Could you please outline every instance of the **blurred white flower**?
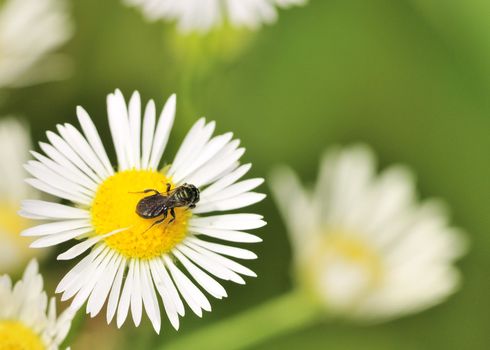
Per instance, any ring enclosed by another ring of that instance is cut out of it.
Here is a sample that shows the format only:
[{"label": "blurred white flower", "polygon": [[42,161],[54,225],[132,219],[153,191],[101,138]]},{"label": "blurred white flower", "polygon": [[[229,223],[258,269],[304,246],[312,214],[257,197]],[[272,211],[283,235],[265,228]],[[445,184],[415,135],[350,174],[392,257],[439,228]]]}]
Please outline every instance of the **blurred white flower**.
[{"label": "blurred white flower", "polygon": [[282,8],[286,8],[296,5],[302,5],[306,4],[307,0],[124,0],[128,5],[140,7],[143,13],[147,19],[152,20],[163,19],[177,22],[178,28],[183,32],[206,32],[225,23],[229,22],[233,27],[253,29],[258,29],[264,24],[269,24],[274,23],[277,19],[277,7]]},{"label": "blurred white flower", "polygon": [[374,156],[368,148],[361,145],[328,152],[321,163],[319,177],[313,192],[305,191],[293,171],[283,168],[274,173],[271,183],[275,197],[289,232],[293,251],[296,277],[300,286],[304,288],[332,313],[359,320],[381,320],[418,311],[440,302],[456,289],[460,276],[453,263],[465,250],[465,240],[458,230],[448,225],[448,218],[442,204],[433,200],[417,203],[412,174],[402,166],[394,166],[377,175]]},{"label": "blurred white flower", "polygon": [[54,80],[64,78],[69,70],[69,61],[65,56],[52,54],[52,52],[68,40],[72,34],[72,26],[66,8],[65,0],[6,0],[0,7],[0,87],[13,87],[27,85],[49,80]]},{"label": "blurred white flower", "polygon": [[57,316],[55,299],[51,298],[48,304],[48,298],[43,289],[43,278],[38,272],[38,264],[36,260],[32,260],[27,267],[21,280],[12,286],[11,278],[7,275],[0,276],[0,349],[57,350],[69,331],[73,315],[70,309]]},{"label": "blurred white flower", "polygon": [[[260,215],[238,213],[215,215],[210,213],[239,209],[261,201],[266,196],[252,191],[264,181],[260,178],[239,181],[251,168],[250,164],[240,165],[239,161],[245,150],[230,132],[213,137],[215,123],[202,118],[195,123],[185,138],[171,165],[159,170],[175,117],[176,105],[175,94],[168,99],[158,119],[154,101],[150,100],[143,112],[139,93],[135,92],[127,105],[121,91],[117,90],[107,97],[109,123],[118,161],[118,170],[113,169],[93,121],[85,110],[78,106],[77,113],[83,134],[70,124],[58,125],[58,133],[47,131],[49,142],[39,144],[46,155],[32,152],[36,159],[28,162],[26,168],[33,177],[26,181],[35,188],[71,202],[63,205],[45,201],[24,200],[21,212],[25,217],[49,221],[23,231],[23,235],[37,238],[31,247],[47,247],[76,239],[74,246],[58,256],[58,260],[70,260],[90,251],[59,283],[56,291],[62,293],[62,301],[73,297],[72,308],[77,310],[87,302],[86,311],[93,317],[99,313],[107,300],[107,323],[116,316],[118,327],[125,323],[130,309],[134,323],[138,327],[145,309],[157,333],[161,327],[161,314],[156,292],[160,295],[167,315],[172,325],[178,330],[180,317],[185,314],[184,301],[195,314],[201,317],[204,310],[210,312],[211,306],[206,296],[196,285],[200,286],[213,297],[221,299],[227,296],[225,289],[211,276],[245,285],[242,275],[256,277],[254,272],[228,257],[239,259],[256,259],[256,255],[251,251],[233,246],[235,242],[248,243],[259,242],[261,238],[242,231],[263,227],[265,223]],[[208,241],[205,237],[226,242],[222,244]],[[143,198],[147,205],[138,206]],[[162,197],[172,197],[173,202]],[[173,195],[175,188],[181,189]]]},{"label": "blurred white flower", "polygon": [[32,240],[20,236],[20,232],[31,224],[30,220],[20,217],[17,213],[20,208],[21,200],[27,197],[38,196],[37,191],[33,190],[24,180],[26,173],[23,168],[24,163],[28,160],[29,151],[31,147],[29,131],[24,125],[13,118],[10,118],[0,121],[0,235],[0,273],[12,273],[20,270],[34,256],[39,256],[44,251],[35,251],[29,248],[29,244]]}]

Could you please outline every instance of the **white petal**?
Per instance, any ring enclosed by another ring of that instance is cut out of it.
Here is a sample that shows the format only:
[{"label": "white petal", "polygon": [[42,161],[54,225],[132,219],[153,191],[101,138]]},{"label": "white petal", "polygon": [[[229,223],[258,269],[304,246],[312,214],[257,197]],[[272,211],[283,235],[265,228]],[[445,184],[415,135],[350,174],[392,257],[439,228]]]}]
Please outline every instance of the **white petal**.
[{"label": "white petal", "polygon": [[109,124],[118,161],[119,166],[119,170],[125,170],[130,168],[131,164],[127,153],[126,142],[130,139],[129,131],[127,109],[125,103],[124,98],[118,89],[114,93],[107,96],[107,111],[109,120]]},{"label": "white petal", "polygon": [[156,129],[155,134],[151,155],[148,167],[151,169],[157,169],[159,165],[162,156],[167,143],[174,120],[176,107],[176,96],[174,93],[167,101],[161,113],[158,124]]},{"label": "white petal", "polygon": [[98,186],[98,182],[95,181],[90,177],[83,172],[77,167],[53,146],[47,143],[40,142],[39,144],[44,153],[49,156],[53,161],[60,165],[62,169],[69,169],[70,172],[73,173],[82,185],[95,191]]},{"label": "white petal", "polygon": [[214,259],[210,259],[196,251],[181,243],[177,248],[183,254],[199,266],[213,275],[221,279],[226,280],[230,280],[236,283],[241,284],[246,284],[242,277],[237,274],[233,271],[220,264]]},{"label": "white petal", "polygon": [[142,152],[141,167],[146,170],[149,166],[150,155],[153,143],[155,125],[156,115],[156,109],[154,101],[150,100],[147,104],[145,110],[143,126],[142,143]]},{"label": "white petal", "polygon": [[85,234],[92,231],[92,228],[84,228],[58,233],[52,234],[38,239],[31,243],[30,246],[32,248],[42,248],[52,246],[76,238]]},{"label": "white petal", "polygon": [[257,276],[253,271],[234,261],[212,252],[206,249],[191,242],[186,241],[186,244],[193,249],[207,257],[214,260],[229,269],[238,273],[249,276],[253,277]]},{"label": "white petal", "polygon": [[188,155],[191,150],[191,146],[202,132],[205,125],[205,118],[200,118],[191,128],[185,137],[177,153],[170,169],[167,175],[172,176],[175,172],[181,165],[181,164],[185,159]]},{"label": "white petal", "polygon": [[220,299],[227,296],[225,289],[216,281],[200,269],[186,258],[183,254],[176,250],[173,253],[182,264],[196,281],[210,294],[216,298]]},{"label": "white petal", "polygon": [[102,182],[102,178],[101,178],[91,170],[84,160],[81,159],[67,142],[62,138],[58,135],[50,131],[49,130],[46,134],[51,144],[67,159],[68,159],[95,182],[100,183]]},{"label": "white petal", "polygon": [[200,213],[204,213],[216,211],[225,211],[232,210],[252,205],[263,200],[267,196],[264,194],[253,192],[247,192],[232,198],[214,202],[203,204],[198,203],[195,209],[193,209],[193,213],[199,214]]},{"label": "white petal", "polygon": [[50,186],[66,192],[76,196],[81,196],[85,198],[93,198],[95,191],[89,190],[78,184],[68,179],[63,175],[58,174],[42,163],[38,161],[34,161],[30,160],[24,167],[29,173],[46,184],[49,184]]},{"label": "white petal", "polygon": [[106,246],[100,245],[93,250],[85,257],[73,268],[65,275],[59,283],[56,289],[55,293],[60,293],[65,291],[72,285],[74,281],[78,279],[78,277],[95,259],[100,254],[101,254],[103,250],[108,248]]},{"label": "white petal", "polygon": [[134,270],[132,278],[133,278],[131,298],[131,312],[134,323],[137,328],[141,322],[142,312],[142,304],[141,287],[140,270],[140,266],[139,259],[134,259]]},{"label": "white petal", "polygon": [[103,163],[108,174],[111,175],[114,173],[113,169],[106,152],[96,128],[93,122],[86,111],[82,107],[78,106],[76,110],[78,119],[81,126],[85,136],[100,160]]},{"label": "white petal", "polygon": [[182,166],[173,176],[175,182],[178,183],[184,179],[188,175],[195,172],[199,168],[207,162],[219,152],[230,141],[232,137],[232,133],[229,133],[215,137],[212,139],[198,151],[198,155],[193,158],[192,162],[188,163],[186,167]]},{"label": "white petal", "polygon": [[108,266],[114,263],[116,256],[116,252],[110,249],[107,254],[90,274],[73,300],[70,307],[75,310],[80,309],[85,302],[93,291],[96,284],[100,279]]},{"label": "white petal", "polygon": [[[294,246],[301,247],[313,240],[316,233],[316,227],[320,226],[323,215],[318,214],[322,205],[316,203],[312,196],[303,189],[299,179],[293,171],[286,167],[282,167],[274,170],[270,177],[269,183],[271,187],[274,198],[282,217],[288,228],[288,232],[293,242]],[[303,208],[302,215],[298,215],[298,208]],[[317,199],[323,200],[321,197]]]},{"label": "white petal", "polygon": [[90,227],[91,223],[87,220],[84,219],[80,220],[68,220],[60,221],[34,226],[22,231],[21,236],[41,236],[53,234],[67,231],[82,228]]},{"label": "white petal", "polygon": [[98,280],[96,285],[91,294],[87,304],[87,312],[93,317],[99,313],[107,298],[119,268],[121,264],[123,257],[116,253],[114,260],[107,267],[100,279]]},{"label": "white petal", "polygon": [[185,181],[194,184],[198,187],[202,187],[219,179],[235,170],[239,165],[237,162],[245,152],[244,148],[235,149],[239,144],[239,140],[234,140],[221,150],[213,159],[186,178]]},{"label": "white petal", "polygon": [[212,310],[209,302],[205,296],[172,262],[171,259],[165,256],[163,258],[167,267],[168,267],[174,281],[179,291],[189,306],[192,310],[197,316],[202,317],[202,313],[201,309],[208,311]]},{"label": "white petal", "polygon": [[39,190],[48,194],[80,204],[85,205],[90,205],[91,199],[84,195],[80,194],[73,194],[53,187],[40,180],[32,178],[24,180],[33,187]]},{"label": "white petal", "polygon": [[188,231],[197,235],[202,234],[211,237],[233,242],[250,243],[255,243],[263,241],[260,237],[244,232],[232,230],[224,230],[218,229],[197,227],[191,226]]},{"label": "white petal", "polygon": [[[104,235],[97,235],[77,244],[69,249],[63,253],[58,255],[57,258],[59,260],[70,260],[82,254],[87,250],[100,241],[116,233],[120,232],[126,229],[119,229]],[[88,230],[92,232],[92,229]]]},{"label": "white petal", "polygon": [[97,184],[90,179],[78,170],[77,172],[74,172],[71,167],[67,167],[60,164],[43,155],[33,151],[29,152],[43,164],[57,174],[74,183],[82,186],[90,192],[83,192],[92,197],[97,189]]},{"label": "white petal", "polygon": [[107,310],[106,319],[108,324],[111,322],[114,316],[117,309],[121,287],[126,266],[126,259],[123,258],[119,265],[115,279],[114,278],[114,283],[111,289],[107,305]]},{"label": "white petal", "polygon": [[152,281],[149,268],[147,261],[140,261],[140,277],[141,293],[145,309],[156,332],[159,333],[161,326],[161,320],[160,311],[158,303]]},{"label": "white petal", "polygon": [[38,200],[23,200],[21,209],[27,213],[31,213],[40,216],[44,217],[47,219],[90,219],[90,213],[85,210],[65,205],[49,202]]},{"label": "white petal", "polygon": [[213,252],[229,256],[241,259],[257,259],[257,255],[254,253],[248,250],[235,247],[232,247],[220,244],[208,242],[198,239],[191,237],[187,240],[194,243]]},{"label": "white petal", "polygon": [[104,248],[99,255],[95,256],[91,263],[87,264],[84,270],[79,271],[77,274],[78,275],[76,279],[72,279],[70,285],[67,286],[61,298],[62,302],[71,298],[85,286],[91,279],[97,267],[111,252],[110,248],[104,245]]},{"label": "white petal", "polygon": [[234,183],[248,172],[251,168],[251,164],[249,163],[241,166],[232,172],[225,176],[220,179],[206,188],[201,192],[201,198],[211,198],[214,194],[218,193],[223,189]]},{"label": "white petal", "polygon": [[132,96],[129,102],[128,108],[129,120],[129,127],[131,135],[131,146],[136,170],[141,168],[141,110],[141,101],[140,96],[138,91],[135,91]]},{"label": "white petal", "polygon": [[123,287],[119,302],[119,305],[117,309],[117,327],[120,328],[126,320],[130,305],[134,279],[134,261],[135,260],[131,259],[129,265],[128,274],[127,272],[126,280]]},{"label": "white petal", "polygon": [[262,216],[255,214],[226,214],[224,215],[219,215],[203,217],[193,217],[190,221],[190,226],[208,228],[212,228],[230,230],[243,230],[254,229],[262,227],[267,224],[262,220]]},{"label": "white petal", "polygon": [[203,203],[219,201],[233,197],[252,190],[261,185],[265,180],[261,178],[257,178],[255,179],[251,179],[245,180],[227,187],[209,196],[205,189],[201,194],[201,198],[200,203]]},{"label": "white petal", "polygon": [[[178,152],[174,163],[170,169],[170,173],[173,175],[176,174],[182,170],[192,166],[193,161],[198,158],[200,153],[206,144],[210,139],[214,131],[216,124],[213,120],[211,122],[199,129],[193,138],[189,139],[186,137],[192,132],[193,128],[191,130],[185,138],[179,150],[179,152],[182,148],[182,153]],[[181,159],[176,158],[180,155]],[[200,123],[198,121],[196,124]]]},{"label": "white petal", "polygon": [[[180,306],[182,315],[184,314],[184,308],[177,291],[175,287],[171,281],[169,276],[167,275],[168,279],[166,280],[162,277],[162,273],[158,270],[166,269],[161,261],[150,260],[149,263],[152,276],[156,287],[160,295],[164,305],[165,311],[173,327],[178,331],[179,325],[179,314],[177,311],[177,303]],[[167,287],[170,283],[171,287]]]},{"label": "white petal", "polygon": [[70,124],[64,124],[64,126],[58,125],[58,130],[60,134],[64,138],[66,142],[70,144],[72,148],[101,179],[106,178],[112,174],[106,170],[106,169],[99,159],[96,154],[83,136],[75,127]]}]

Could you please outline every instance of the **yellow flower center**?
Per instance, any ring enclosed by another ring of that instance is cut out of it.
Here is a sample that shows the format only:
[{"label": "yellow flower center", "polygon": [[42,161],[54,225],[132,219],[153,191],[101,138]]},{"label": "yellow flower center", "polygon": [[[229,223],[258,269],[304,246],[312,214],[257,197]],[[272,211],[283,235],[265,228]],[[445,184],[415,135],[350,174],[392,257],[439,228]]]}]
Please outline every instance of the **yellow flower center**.
[{"label": "yellow flower center", "polygon": [[176,219],[170,223],[171,218],[170,211],[166,220],[153,226],[156,221],[161,220],[163,216],[151,219],[143,218],[136,213],[137,204],[142,199],[155,193],[133,193],[143,191],[147,189],[154,189],[166,196],[166,184],[170,182],[172,190],[174,186],[170,179],[160,172],[145,170],[129,170],[119,172],[105,180],[98,188],[91,208],[92,222],[96,235],[103,235],[119,229],[127,228],[127,230],[112,235],[104,239],[106,244],[128,258],[150,259],[168,252],[185,238],[189,219],[192,215],[190,210],[183,208],[175,208]]},{"label": "yellow flower center", "polygon": [[[12,203],[2,202],[0,205],[0,230],[11,233],[13,237],[20,237],[20,232],[25,228],[29,227],[29,220],[25,219],[18,215],[19,206]],[[22,239],[23,242],[26,243],[26,241]]]},{"label": "yellow flower center", "polygon": [[19,236],[21,231],[31,226],[31,221],[18,215],[20,204],[4,201],[6,202],[0,202],[0,237],[1,245],[3,245],[3,251],[1,272],[14,272],[19,268],[23,267],[23,261],[27,260],[32,256],[38,256],[42,255],[42,251],[39,250],[29,249],[29,245],[33,240],[32,238]]},{"label": "yellow flower center", "polygon": [[45,347],[40,337],[32,329],[17,321],[0,321],[0,350],[44,350]]},{"label": "yellow flower center", "polygon": [[378,253],[358,236],[339,231],[335,231],[319,236],[318,240],[312,244],[303,258],[301,267],[305,268],[303,277],[308,287],[313,288],[314,293],[328,304],[331,309],[346,309],[353,308],[374,288],[380,284],[383,276],[382,262]]}]

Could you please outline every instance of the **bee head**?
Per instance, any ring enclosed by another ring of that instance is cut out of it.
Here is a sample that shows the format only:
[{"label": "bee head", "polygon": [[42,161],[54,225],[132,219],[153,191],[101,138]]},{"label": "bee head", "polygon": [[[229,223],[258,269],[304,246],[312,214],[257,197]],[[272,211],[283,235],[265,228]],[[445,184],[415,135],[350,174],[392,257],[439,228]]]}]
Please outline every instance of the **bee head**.
[{"label": "bee head", "polygon": [[195,186],[194,185],[186,183],[182,185],[182,193],[184,198],[191,204],[196,204],[200,199],[200,193],[199,189]]}]

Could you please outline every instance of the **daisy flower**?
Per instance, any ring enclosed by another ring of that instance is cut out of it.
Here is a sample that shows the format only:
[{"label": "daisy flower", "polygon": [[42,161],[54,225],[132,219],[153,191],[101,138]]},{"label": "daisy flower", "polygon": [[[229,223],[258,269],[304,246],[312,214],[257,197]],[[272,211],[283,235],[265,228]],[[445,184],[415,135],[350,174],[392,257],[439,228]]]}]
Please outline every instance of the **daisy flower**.
[{"label": "daisy flower", "polygon": [[13,286],[9,275],[0,276],[0,349],[57,350],[69,331],[73,315],[71,310],[66,310],[57,318],[56,313],[56,304],[55,299],[51,298],[48,306],[48,298],[43,289],[43,278],[38,272],[38,264],[36,260],[32,260],[28,265],[21,280]]},{"label": "daisy flower", "polygon": [[52,52],[68,40],[72,33],[72,25],[66,12],[64,0],[6,0],[0,6],[0,87],[11,87],[31,84],[42,81],[63,78],[66,74],[68,62],[64,56],[52,54]]},{"label": "daisy flower", "polygon": [[419,311],[440,302],[456,289],[459,281],[459,274],[453,263],[465,250],[465,239],[458,230],[448,225],[448,217],[442,204],[434,200],[417,203],[412,173],[400,166],[394,166],[376,175],[375,160],[371,151],[362,145],[328,152],[321,163],[317,184],[312,192],[303,189],[293,172],[285,168],[276,172],[271,181],[274,194],[290,235],[294,258],[295,275],[299,285],[307,291],[330,312],[360,320],[381,320]]},{"label": "daisy flower", "polygon": [[[78,106],[77,113],[82,132],[70,124],[57,125],[58,133],[47,131],[48,143],[39,143],[44,154],[32,152],[36,160],[29,161],[25,168],[34,176],[26,181],[36,188],[74,204],[59,204],[35,200],[24,200],[21,212],[25,217],[50,221],[24,231],[23,236],[38,236],[32,247],[46,247],[75,239],[79,241],[58,257],[59,261],[74,259],[91,250],[60,282],[56,291],[62,293],[62,300],[73,298],[71,307],[76,310],[87,302],[86,310],[92,317],[98,314],[107,300],[107,323],[116,317],[118,328],[124,323],[130,309],[135,325],[139,326],[144,308],[156,331],[160,331],[161,323],[158,294],[171,324],[178,330],[180,316],[185,315],[184,301],[195,314],[202,317],[202,310],[211,311],[211,306],[207,298],[197,285],[214,297],[220,299],[228,295],[216,278],[244,284],[243,276],[255,276],[254,272],[229,258],[255,259],[256,255],[248,250],[215,242],[219,240],[243,243],[259,242],[260,238],[242,231],[262,227],[265,223],[260,215],[244,213],[226,214],[222,212],[242,208],[261,201],[265,196],[251,191],[264,181],[259,178],[238,181],[250,170],[251,164],[240,165],[239,160],[245,151],[231,133],[212,137],[216,123],[199,119],[187,134],[172,163],[159,170],[164,152],[174,120],[176,101],[175,95],[169,97],[157,121],[155,104],[151,99],[142,113],[140,95],[135,91],[127,105],[121,92],[117,90],[107,98],[109,123],[118,163],[116,171],[112,166],[94,124],[85,110]],[[157,202],[167,194],[168,187],[173,200],[168,209],[169,218],[163,222],[163,206],[147,198],[152,195]],[[193,187],[192,194],[175,190]],[[144,204],[152,201],[152,205],[137,205],[145,197]],[[149,213],[156,214],[154,218],[141,217]],[[206,215],[212,212],[221,212],[213,215]]]},{"label": "daisy flower", "polygon": [[10,117],[0,121],[0,235],[0,273],[14,273],[20,271],[35,254],[38,258],[42,252],[29,249],[29,241],[20,236],[20,232],[30,225],[30,221],[26,219],[19,217],[17,213],[20,207],[21,200],[27,197],[37,197],[37,192],[28,185],[22,180],[25,176],[23,165],[27,160],[27,156],[31,146],[30,137],[29,132],[25,125]]},{"label": "daisy flower", "polygon": [[307,0],[124,0],[128,5],[140,7],[146,19],[152,20],[163,19],[177,22],[178,28],[183,32],[207,32],[216,27],[223,25],[223,23],[228,22],[234,27],[252,29],[256,29],[260,28],[262,24],[269,24],[274,23],[277,19],[277,7],[282,8],[288,8],[295,5],[302,5],[306,4]]}]

